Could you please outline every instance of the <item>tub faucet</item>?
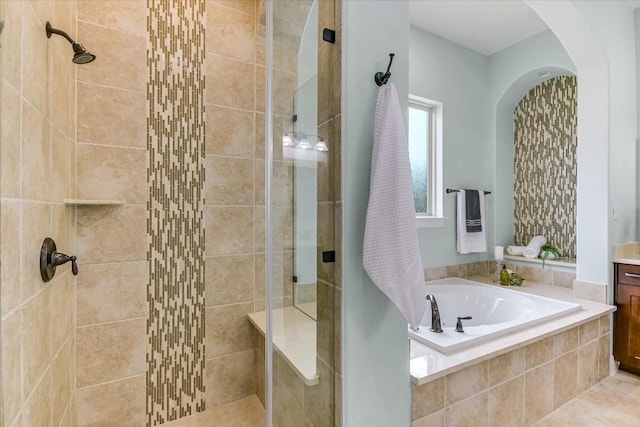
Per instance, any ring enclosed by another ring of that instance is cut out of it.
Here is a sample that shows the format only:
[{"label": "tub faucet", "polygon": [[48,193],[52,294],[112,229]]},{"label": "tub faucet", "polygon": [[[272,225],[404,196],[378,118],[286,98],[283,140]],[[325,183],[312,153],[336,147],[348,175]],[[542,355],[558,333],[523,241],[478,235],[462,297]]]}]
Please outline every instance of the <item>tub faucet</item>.
[{"label": "tub faucet", "polygon": [[435,296],[432,294],[427,294],[426,299],[430,301],[431,305],[431,314],[432,312],[431,321],[431,326],[430,331],[437,333],[442,333],[443,331],[441,326],[441,322],[439,310]]}]

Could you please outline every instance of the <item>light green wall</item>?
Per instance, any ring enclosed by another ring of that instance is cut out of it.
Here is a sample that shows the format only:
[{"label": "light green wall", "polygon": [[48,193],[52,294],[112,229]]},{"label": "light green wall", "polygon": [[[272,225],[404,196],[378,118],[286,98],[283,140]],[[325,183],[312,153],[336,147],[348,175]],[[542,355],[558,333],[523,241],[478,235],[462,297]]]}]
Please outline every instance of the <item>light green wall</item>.
[{"label": "light green wall", "polygon": [[374,72],[386,70],[390,53],[395,53],[390,82],[396,85],[404,111],[407,111],[408,85],[408,3],[404,1],[343,1],[343,128],[342,132],[343,150],[342,167],[343,209],[343,308],[342,363],[344,379],[343,384],[343,425],[351,427],[364,426],[376,427],[411,426],[411,396],[407,323],[392,303],[370,280],[362,266],[362,246],[368,197],[370,166],[373,140],[374,116],[378,88],[374,82]]},{"label": "light green wall", "polygon": [[455,208],[455,194],[444,195],[444,216],[448,218],[445,227],[440,229],[420,229],[419,234],[424,267],[450,265],[493,258],[493,243],[506,246],[513,243],[513,111],[519,100],[533,87],[543,81],[535,75],[542,69],[550,70],[553,76],[575,73],[575,68],[559,41],[550,31],[546,31],[490,56],[485,56],[411,26],[410,33],[410,66],[409,75],[410,93],[443,102],[444,119],[443,146],[443,179],[445,188],[479,188],[494,191],[486,199],[487,231],[487,254],[460,255],[456,253]]},{"label": "light green wall", "polygon": [[[410,57],[409,82],[411,94],[443,102],[443,183],[445,188],[472,188],[492,190],[493,168],[489,115],[489,61],[488,57],[411,26],[410,30],[409,53]],[[483,260],[493,255],[493,200],[491,195],[486,197],[485,209],[487,220],[487,253],[461,255],[456,252],[456,195],[444,193],[444,216],[448,218],[443,228],[422,229],[418,231],[424,267],[451,265]]]}]

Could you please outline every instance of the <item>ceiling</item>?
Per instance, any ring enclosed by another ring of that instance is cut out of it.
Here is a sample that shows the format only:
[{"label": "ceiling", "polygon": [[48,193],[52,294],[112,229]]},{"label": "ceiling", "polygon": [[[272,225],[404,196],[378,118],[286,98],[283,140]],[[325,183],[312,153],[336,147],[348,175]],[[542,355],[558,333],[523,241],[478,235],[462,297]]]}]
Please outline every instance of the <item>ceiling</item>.
[{"label": "ceiling", "polygon": [[[532,9],[520,0],[410,0],[410,23],[419,28],[485,55],[491,55],[503,49],[548,29],[546,25]],[[640,0],[627,0],[628,4],[634,8],[640,7]]]}]

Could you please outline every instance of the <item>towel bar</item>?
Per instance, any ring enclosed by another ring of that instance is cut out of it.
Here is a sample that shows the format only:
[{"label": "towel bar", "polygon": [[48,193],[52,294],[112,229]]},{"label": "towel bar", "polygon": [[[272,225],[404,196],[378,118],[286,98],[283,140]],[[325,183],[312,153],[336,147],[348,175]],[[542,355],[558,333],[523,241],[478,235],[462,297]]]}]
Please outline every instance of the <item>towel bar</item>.
[{"label": "towel bar", "polygon": [[[459,189],[455,189],[447,188],[446,191],[446,193],[450,193],[457,192],[461,191]],[[492,192],[484,190],[486,191],[483,191],[485,195],[490,194]]]}]

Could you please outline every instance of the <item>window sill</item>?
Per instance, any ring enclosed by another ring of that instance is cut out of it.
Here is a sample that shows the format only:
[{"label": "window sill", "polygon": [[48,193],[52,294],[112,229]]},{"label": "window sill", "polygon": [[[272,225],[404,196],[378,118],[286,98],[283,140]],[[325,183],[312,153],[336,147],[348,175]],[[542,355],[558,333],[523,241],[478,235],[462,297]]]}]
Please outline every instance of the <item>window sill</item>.
[{"label": "window sill", "polygon": [[442,217],[428,216],[417,215],[416,218],[417,224],[417,228],[443,228],[447,219],[446,217]]}]

